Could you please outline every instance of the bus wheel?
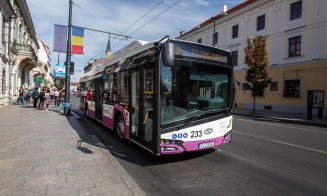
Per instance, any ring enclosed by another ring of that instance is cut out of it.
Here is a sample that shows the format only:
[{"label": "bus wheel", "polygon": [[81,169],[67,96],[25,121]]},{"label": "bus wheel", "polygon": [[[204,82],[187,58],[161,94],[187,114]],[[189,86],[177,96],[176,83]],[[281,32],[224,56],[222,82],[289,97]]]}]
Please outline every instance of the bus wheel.
[{"label": "bus wheel", "polygon": [[124,142],[125,140],[124,125],[124,123],[122,115],[119,115],[117,120],[116,122],[115,129],[116,127],[116,132],[120,140]]}]

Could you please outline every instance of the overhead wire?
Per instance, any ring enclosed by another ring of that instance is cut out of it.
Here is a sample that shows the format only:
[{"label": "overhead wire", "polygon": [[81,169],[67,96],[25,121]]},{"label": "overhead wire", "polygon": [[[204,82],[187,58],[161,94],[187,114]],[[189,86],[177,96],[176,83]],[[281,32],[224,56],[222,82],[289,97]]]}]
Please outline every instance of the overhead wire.
[{"label": "overhead wire", "polygon": [[[128,35],[129,36],[133,35],[135,33],[148,24],[160,16],[164,13],[168,11],[170,9],[176,5],[183,0],[179,0],[177,1],[161,12],[149,20],[141,26]],[[117,43],[112,47],[115,48],[119,43],[120,45],[121,41]]]},{"label": "overhead wire", "polygon": [[101,18],[90,12],[81,6],[77,4],[74,2],[73,1],[73,5],[74,5],[80,9],[91,15],[99,20],[103,21],[101,23],[105,25],[105,26],[109,26],[118,32],[119,32],[119,30],[110,25],[104,20],[102,19],[104,18]]}]

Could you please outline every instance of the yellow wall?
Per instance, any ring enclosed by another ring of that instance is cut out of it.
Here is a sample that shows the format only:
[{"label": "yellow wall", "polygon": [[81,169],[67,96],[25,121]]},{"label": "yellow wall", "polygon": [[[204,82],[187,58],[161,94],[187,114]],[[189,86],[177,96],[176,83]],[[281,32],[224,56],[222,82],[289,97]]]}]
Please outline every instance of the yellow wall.
[{"label": "yellow wall", "polygon": [[[307,90],[321,90],[325,91],[325,101],[324,103],[326,109],[327,105],[327,60],[317,63],[318,62],[313,62],[306,64],[300,65],[278,66],[273,66],[267,67],[268,74],[272,79],[272,81],[278,81],[278,91],[270,91],[270,85],[265,89],[263,97],[257,97],[255,102],[259,104],[272,105],[276,105],[299,106],[306,107],[307,103]],[[240,82],[240,86],[236,86],[236,96],[235,100],[239,109],[245,104],[252,104],[253,98],[250,90],[242,91],[242,83],[246,83],[245,76],[246,70],[234,71],[236,80]],[[293,97],[283,97],[284,79],[301,79],[301,84],[300,97],[297,98]]]}]

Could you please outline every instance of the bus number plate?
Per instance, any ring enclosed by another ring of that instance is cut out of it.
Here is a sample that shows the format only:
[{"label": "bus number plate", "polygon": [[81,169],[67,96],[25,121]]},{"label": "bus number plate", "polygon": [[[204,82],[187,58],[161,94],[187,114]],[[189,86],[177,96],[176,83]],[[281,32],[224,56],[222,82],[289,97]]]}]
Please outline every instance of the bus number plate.
[{"label": "bus number plate", "polygon": [[199,149],[203,149],[213,147],[214,146],[214,142],[212,141],[213,142],[200,143],[199,145]]}]

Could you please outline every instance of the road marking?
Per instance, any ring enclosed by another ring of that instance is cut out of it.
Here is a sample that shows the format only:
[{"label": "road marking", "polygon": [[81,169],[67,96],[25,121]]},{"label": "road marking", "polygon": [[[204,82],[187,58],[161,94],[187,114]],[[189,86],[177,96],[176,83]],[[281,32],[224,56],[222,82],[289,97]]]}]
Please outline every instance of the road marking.
[{"label": "road marking", "polygon": [[233,133],[237,133],[245,135],[252,137],[258,138],[264,140],[273,142],[286,145],[300,148],[311,151],[318,152],[318,153],[327,154],[327,152],[325,151],[323,151],[311,148],[306,147],[293,144],[285,142],[280,141],[278,140],[270,139],[254,135],[241,132],[235,131],[233,131]]},{"label": "road marking", "polygon": [[278,122],[275,123],[277,124],[263,122],[259,122],[252,120],[254,119],[249,119],[237,117],[236,119],[235,117],[235,119],[243,121],[251,121],[257,123],[263,124],[276,126],[290,128],[302,130],[311,132],[315,132],[320,133],[327,134],[327,132],[323,131],[314,130],[310,129],[302,128],[298,127],[294,127],[286,125],[282,125],[278,124]]},{"label": "road marking", "polygon": [[78,116],[75,112],[71,111],[71,115],[72,113],[78,120],[80,118],[79,115]]}]

